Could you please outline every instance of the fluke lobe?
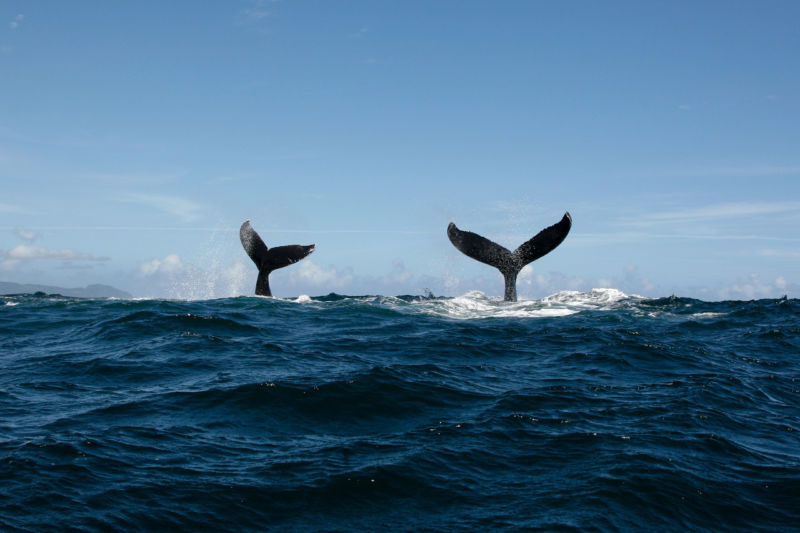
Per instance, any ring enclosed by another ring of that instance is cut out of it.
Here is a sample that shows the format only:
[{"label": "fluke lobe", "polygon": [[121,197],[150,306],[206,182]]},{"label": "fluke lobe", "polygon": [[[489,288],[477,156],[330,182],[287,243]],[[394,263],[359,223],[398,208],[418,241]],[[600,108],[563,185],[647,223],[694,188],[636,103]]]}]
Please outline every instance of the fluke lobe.
[{"label": "fluke lobe", "polygon": [[259,271],[255,291],[255,295],[272,296],[268,278],[270,273],[274,270],[296,263],[314,251],[316,245],[290,245],[268,248],[256,231],[252,228],[249,220],[244,222],[240,228],[240,240],[248,256],[252,259]]},{"label": "fluke lobe", "polygon": [[517,275],[524,266],[552,251],[565,239],[570,230],[572,223],[571,215],[567,211],[562,219],[557,223],[543,230],[512,252],[505,248],[475,233],[459,230],[452,221],[447,228],[447,233],[450,240],[456,248],[466,255],[476,260],[495,267],[504,275],[505,287],[504,301],[517,301],[516,284]]}]

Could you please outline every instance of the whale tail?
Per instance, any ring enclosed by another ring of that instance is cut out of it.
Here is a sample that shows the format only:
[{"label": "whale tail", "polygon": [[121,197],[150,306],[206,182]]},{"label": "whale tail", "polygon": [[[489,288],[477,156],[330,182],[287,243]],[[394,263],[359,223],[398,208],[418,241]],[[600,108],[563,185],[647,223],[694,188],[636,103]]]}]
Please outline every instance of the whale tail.
[{"label": "whale tail", "polygon": [[572,223],[571,215],[567,212],[558,223],[544,229],[532,238],[521,245],[513,252],[475,233],[459,230],[452,221],[447,228],[448,237],[455,247],[467,256],[496,268],[503,274],[505,282],[505,289],[504,300],[509,301],[516,301],[516,279],[518,274],[523,267],[533,261],[540,258],[555,249],[566,237],[570,230]]},{"label": "whale tail", "polygon": [[314,251],[316,245],[290,245],[268,248],[257,232],[253,229],[248,220],[244,222],[240,228],[240,240],[247,254],[255,264],[259,272],[255,291],[255,295],[271,296],[268,277],[272,271],[296,263]]}]

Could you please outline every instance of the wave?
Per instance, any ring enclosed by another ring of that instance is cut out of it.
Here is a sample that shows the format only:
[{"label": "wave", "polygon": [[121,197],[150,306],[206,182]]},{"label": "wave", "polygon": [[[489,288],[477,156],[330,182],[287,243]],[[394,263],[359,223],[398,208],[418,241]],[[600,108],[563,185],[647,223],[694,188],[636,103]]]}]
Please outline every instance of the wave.
[{"label": "wave", "polygon": [[620,531],[645,522],[660,530],[789,530],[800,520],[794,495],[798,493],[797,400],[800,317],[797,299],[715,302],[673,297],[650,299],[606,287],[585,292],[561,291],[540,299],[506,302],[476,291],[453,297],[330,294],[292,298],[241,297],[209,300],[97,300],[33,296],[0,297],[0,500],[0,530],[29,531],[71,529],[84,531],[135,530],[274,530],[567,530]]},{"label": "wave", "polygon": [[498,297],[488,297],[480,291],[471,291],[463,295],[451,298],[418,299],[410,302],[397,298],[393,299],[385,298],[382,303],[396,308],[402,311],[408,311],[456,319],[507,318],[547,318],[567,316],[587,310],[611,309],[614,304],[630,297],[617,289],[594,289],[590,292],[564,291],[536,300],[520,300],[516,302],[507,302]]},{"label": "wave", "polygon": [[171,309],[178,311],[189,305],[193,311],[206,305],[215,310],[219,307],[247,311],[265,306],[276,307],[282,311],[291,312],[295,305],[320,310],[345,307],[351,310],[387,310],[403,314],[421,315],[460,320],[498,318],[555,318],[596,311],[630,311],[654,318],[673,317],[701,322],[723,319],[734,313],[750,313],[765,305],[780,305],[791,309],[798,300],[785,298],[748,301],[708,302],[691,298],[671,297],[652,298],[628,294],[616,288],[595,288],[587,292],[565,290],[537,299],[508,302],[499,297],[489,296],[479,291],[471,291],[455,297],[407,295],[392,296],[376,295],[345,295],[334,293],[321,296],[300,295],[294,298],[243,296],[204,300],[193,300],[149,298],[120,299],[116,298],[91,299],[67,297],[60,295],[31,294],[0,296],[3,307],[13,307],[23,303],[36,306],[51,304],[68,306],[80,303],[100,302],[104,305],[123,305],[138,304],[143,308],[160,311]]}]

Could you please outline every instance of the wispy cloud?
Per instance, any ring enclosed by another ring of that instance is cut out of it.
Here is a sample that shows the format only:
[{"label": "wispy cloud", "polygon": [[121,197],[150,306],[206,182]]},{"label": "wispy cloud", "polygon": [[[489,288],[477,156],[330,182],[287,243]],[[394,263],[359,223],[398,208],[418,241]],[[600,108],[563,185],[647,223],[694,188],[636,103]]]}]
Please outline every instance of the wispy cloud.
[{"label": "wispy cloud", "polygon": [[161,172],[121,173],[84,173],[77,176],[83,179],[115,185],[145,185],[173,183],[183,177],[188,173],[184,170],[173,170],[175,171]]},{"label": "wispy cloud", "polygon": [[675,174],[681,176],[706,177],[768,177],[779,176],[800,175],[800,165],[780,165],[759,164],[755,165],[731,166],[703,166],[692,168],[687,168],[676,171]]},{"label": "wispy cloud", "polygon": [[108,261],[109,257],[96,257],[90,254],[79,252],[69,249],[64,249],[58,250],[26,245],[19,245],[7,251],[0,251],[0,270],[5,271],[10,271],[30,261],[39,260],[83,261],[95,261],[99,262]]},{"label": "wispy cloud", "polygon": [[30,260],[41,259],[74,260],[106,261],[110,258],[104,257],[95,257],[90,254],[78,252],[68,249],[56,250],[26,245],[19,245],[3,253],[5,257],[12,260]]},{"label": "wispy cloud", "polygon": [[0,213],[15,214],[31,214],[31,211],[21,206],[3,203],[0,203]]},{"label": "wispy cloud", "polygon": [[[0,125],[0,139],[18,143],[75,148],[89,148],[102,149],[119,143],[104,135],[96,134],[86,130],[73,128],[66,130],[55,130],[44,133],[40,132],[35,135],[13,129],[7,126]],[[8,50],[0,50],[9,53],[13,52],[13,47],[8,47]]]},{"label": "wispy cloud", "polygon": [[147,206],[177,217],[186,222],[197,220],[200,216],[202,210],[202,206],[193,201],[181,197],[134,193],[128,193],[120,198],[120,201],[139,204]]},{"label": "wispy cloud", "polygon": [[800,242],[800,237],[780,237],[751,234],[724,234],[689,232],[675,232],[669,233],[638,231],[624,231],[622,232],[590,233],[580,233],[570,234],[570,243],[585,246],[603,246],[644,242],[649,242],[655,240],[672,240],[676,239],[730,241],[749,241]]},{"label": "wispy cloud", "polygon": [[757,253],[761,256],[766,257],[777,258],[800,259],[800,250],[790,250],[768,249],[762,249]]},{"label": "wispy cloud", "polygon": [[226,183],[247,181],[251,181],[257,177],[256,173],[248,172],[241,172],[237,173],[222,174],[208,180],[209,183]]},{"label": "wispy cloud", "polygon": [[717,289],[706,289],[701,296],[715,298],[723,300],[748,300],[764,298],[778,298],[797,288],[797,286],[790,283],[783,276],[779,276],[772,280],[762,280],[758,274],[751,274],[750,276],[737,280],[730,284]]},{"label": "wispy cloud", "polygon": [[25,18],[23,14],[19,14],[9,23],[9,27],[13,30],[17,29],[21,23],[24,19]]},{"label": "wispy cloud", "polygon": [[17,237],[25,241],[31,242],[38,238],[39,234],[33,230],[22,228],[15,228],[14,233]]},{"label": "wispy cloud", "polygon": [[800,213],[800,202],[736,202],[732,203],[713,204],[699,207],[678,210],[649,213],[636,218],[636,222],[641,225],[649,225],[659,223],[681,223],[697,221],[705,221],[717,219],[760,216],[788,213]]},{"label": "wispy cloud", "polygon": [[270,4],[275,3],[280,0],[248,0],[248,6],[240,10],[237,15],[237,20],[239,24],[246,25],[252,25],[260,23],[271,15],[271,11],[266,7]]}]

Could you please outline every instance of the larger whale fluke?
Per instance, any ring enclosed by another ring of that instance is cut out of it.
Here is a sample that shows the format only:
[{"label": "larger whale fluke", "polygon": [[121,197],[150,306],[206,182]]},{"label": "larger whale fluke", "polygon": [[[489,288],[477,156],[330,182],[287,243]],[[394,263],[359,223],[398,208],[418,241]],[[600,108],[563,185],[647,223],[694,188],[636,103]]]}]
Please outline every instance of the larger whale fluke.
[{"label": "larger whale fluke", "polygon": [[505,248],[475,233],[459,230],[452,221],[447,228],[447,233],[450,240],[456,248],[469,257],[497,268],[504,275],[505,285],[504,301],[516,301],[516,282],[517,276],[523,267],[533,261],[545,255],[557,247],[566,237],[570,230],[572,223],[571,215],[567,211],[559,222],[543,230],[512,252]]},{"label": "larger whale fluke", "polygon": [[253,229],[249,220],[244,222],[240,228],[240,240],[246,252],[256,265],[259,271],[255,291],[255,295],[271,296],[268,276],[274,270],[296,263],[314,251],[316,245],[291,245],[268,248],[257,232]]}]

